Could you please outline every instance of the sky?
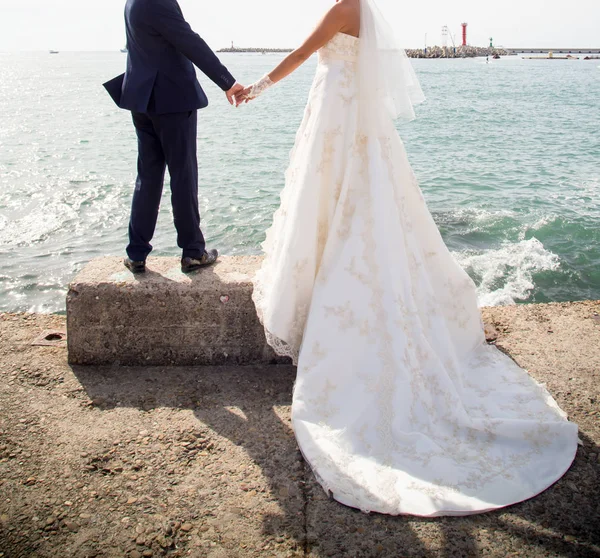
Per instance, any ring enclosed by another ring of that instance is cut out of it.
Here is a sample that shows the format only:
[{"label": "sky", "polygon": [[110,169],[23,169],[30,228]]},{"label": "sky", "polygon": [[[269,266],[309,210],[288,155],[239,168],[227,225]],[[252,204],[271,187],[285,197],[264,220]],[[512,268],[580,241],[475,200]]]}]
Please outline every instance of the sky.
[{"label": "sky", "polygon": [[[468,22],[468,43],[477,46],[487,46],[492,36],[496,45],[508,47],[573,48],[600,48],[600,0],[503,0],[496,2],[477,0],[410,0],[378,0],[379,5],[397,31],[405,48],[422,48],[427,34],[427,45],[441,44],[441,28],[446,25],[460,43],[462,21]],[[0,0],[0,51],[37,50],[115,50],[123,47],[125,42],[123,18],[124,0]],[[194,29],[215,49],[230,45],[232,41],[238,46],[293,48],[300,44],[334,0],[179,0],[184,14]]]}]

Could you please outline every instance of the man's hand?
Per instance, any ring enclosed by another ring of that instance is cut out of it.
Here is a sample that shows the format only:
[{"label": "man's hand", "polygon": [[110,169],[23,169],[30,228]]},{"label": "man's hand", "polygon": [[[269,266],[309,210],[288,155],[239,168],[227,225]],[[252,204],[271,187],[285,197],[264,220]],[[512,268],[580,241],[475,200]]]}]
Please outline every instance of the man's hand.
[{"label": "man's hand", "polygon": [[236,82],[227,92],[226,90],[226,95],[228,102],[232,105],[236,104],[237,107],[236,100],[236,95],[237,95],[242,92],[245,88],[240,84]]}]

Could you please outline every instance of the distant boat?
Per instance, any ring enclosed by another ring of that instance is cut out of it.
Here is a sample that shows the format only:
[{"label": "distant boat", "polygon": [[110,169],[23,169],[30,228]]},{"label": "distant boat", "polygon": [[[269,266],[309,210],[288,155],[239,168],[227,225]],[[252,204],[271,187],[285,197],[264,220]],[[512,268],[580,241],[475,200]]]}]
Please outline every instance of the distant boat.
[{"label": "distant boat", "polygon": [[59,52],[60,51],[50,50],[49,53],[52,54],[58,54]]}]

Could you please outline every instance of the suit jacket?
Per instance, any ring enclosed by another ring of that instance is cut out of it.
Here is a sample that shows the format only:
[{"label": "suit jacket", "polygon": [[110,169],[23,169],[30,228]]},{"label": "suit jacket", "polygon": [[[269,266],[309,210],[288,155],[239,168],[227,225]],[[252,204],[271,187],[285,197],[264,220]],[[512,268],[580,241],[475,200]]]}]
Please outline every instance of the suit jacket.
[{"label": "suit jacket", "polygon": [[236,81],[202,38],[194,32],[184,18],[177,0],[126,0],[125,15],[128,55],[126,72],[103,85],[119,107],[135,112],[161,114],[184,112],[206,107],[208,100],[196,77],[195,65],[218,86],[226,92]]}]

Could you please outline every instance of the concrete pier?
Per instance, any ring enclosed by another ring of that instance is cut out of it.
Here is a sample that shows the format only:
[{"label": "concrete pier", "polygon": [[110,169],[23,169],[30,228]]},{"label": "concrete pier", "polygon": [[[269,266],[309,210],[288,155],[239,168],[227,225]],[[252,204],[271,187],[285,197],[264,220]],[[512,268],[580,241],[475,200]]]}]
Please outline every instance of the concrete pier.
[{"label": "concrete pier", "polygon": [[134,275],[124,268],[121,258],[107,257],[91,261],[71,283],[67,297],[68,353],[70,364],[173,365],[264,364],[275,361],[275,355],[266,343],[263,329],[257,317],[252,298],[252,277],[260,264],[260,257],[222,257],[215,266],[187,275],[181,273],[179,258],[149,258],[146,274]]},{"label": "concrete pier", "polygon": [[[442,558],[451,557],[524,558],[599,558],[600,552],[599,508],[600,484],[600,301],[487,308],[483,319],[497,330],[497,345],[548,388],[568,417],[579,425],[581,442],[574,465],[555,485],[531,500],[483,515],[429,519],[361,513],[330,501],[301,456],[290,423],[295,370],[292,366],[152,367],[67,366],[65,347],[33,344],[43,332],[64,330],[64,316],[32,314],[0,314],[0,495],[0,552],[7,558],[159,557],[180,558]],[[226,262],[214,272],[222,276]]]}]

